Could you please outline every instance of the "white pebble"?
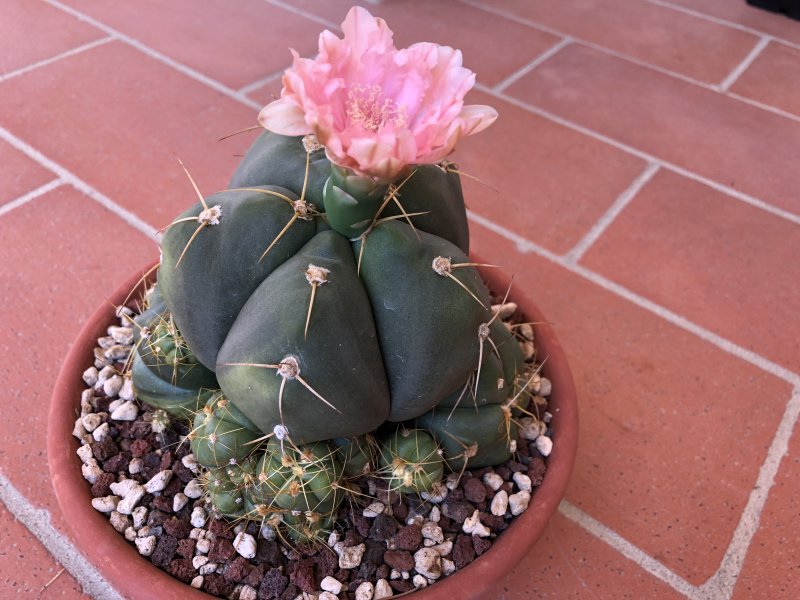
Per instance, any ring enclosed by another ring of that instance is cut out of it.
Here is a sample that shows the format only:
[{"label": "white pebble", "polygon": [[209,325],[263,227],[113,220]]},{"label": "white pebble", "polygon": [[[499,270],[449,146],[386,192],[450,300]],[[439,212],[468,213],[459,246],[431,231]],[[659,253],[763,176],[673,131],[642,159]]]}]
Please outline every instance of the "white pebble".
[{"label": "white pebble", "polygon": [[102,417],[98,414],[94,413],[90,413],[82,416],[82,423],[87,433],[92,433],[102,422]]},{"label": "white pebble", "polygon": [[423,576],[418,574],[413,577],[412,582],[416,589],[421,589],[427,587],[429,581]]},{"label": "white pebble", "polygon": [[329,547],[333,548],[339,541],[339,535],[335,530],[333,531],[332,531],[328,538],[327,543]]},{"label": "white pebble", "polygon": [[255,557],[256,553],[256,541],[253,536],[244,532],[239,532],[236,536],[233,542],[233,545],[237,552],[242,556],[249,559]]},{"label": "white pebble", "polygon": [[449,555],[453,548],[453,543],[451,540],[447,540],[439,544],[430,547],[434,550],[442,557]]},{"label": "white pebble", "polygon": [[75,422],[72,434],[80,441],[83,441],[85,437],[88,433],[85,428],[83,424],[82,417],[79,417]]},{"label": "white pebble", "polygon": [[130,401],[125,401],[111,413],[111,419],[119,421],[135,421],[138,415],[138,408],[134,402]]},{"label": "white pebble", "polygon": [[88,462],[89,460],[93,458],[93,454],[92,449],[90,445],[82,445],[77,449],[77,453],[79,457],[84,464]]},{"label": "white pebble", "polygon": [[153,552],[155,548],[156,544],[156,535],[151,535],[151,536],[140,538],[137,537],[134,541],[137,548],[140,554],[144,556],[150,556]]},{"label": "white pebble", "polygon": [[276,532],[275,528],[268,524],[264,523],[260,529],[260,534],[263,539],[270,540],[275,540],[277,536],[277,532]]},{"label": "white pebble", "polygon": [[451,575],[456,569],[454,562],[450,560],[445,558],[446,559],[442,559],[442,572],[444,576]]},{"label": "white pebble", "polygon": [[476,535],[480,537],[488,537],[491,532],[485,525],[480,522],[479,511],[475,510],[473,514],[465,520],[462,526],[462,531],[467,534]]},{"label": "white pebble", "polygon": [[440,554],[431,548],[423,548],[416,551],[414,555],[415,565],[415,570],[420,574],[430,579],[438,579],[442,574],[442,560]]},{"label": "white pebble", "polygon": [[122,515],[115,511],[111,512],[109,521],[113,528],[119,533],[124,533],[129,526],[130,528],[130,519],[126,516]]},{"label": "white pebble", "polygon": [[359,566],[363,557],[366,548],[364,543],[362,543],[357,545],[348,547],[343,547],[339,556],[339,568],[344,569],[352,569]]},{"label": "white pebble", "polygon": [[164,470],[153,476],[148,482],[144,484],[144,489],[149,493],[153,493],[163,491],[166,486],[169,482],[173,474],[171,470]]},{"label": "white pebble", "polygon": [[189,498],[193,499],[200,498],[203,494],[203,489],[200,481],[196,479],[191,479],[187,484],[184,489],[184,494]]},{"label": "white pebble", "polygon": [[103,391],[109,398],[117,396],[122,387],[123,381],[120,376],[115,374],[103,383]]},{"label": "white pebble", "polygon": [[363,516],[369,518],[374,518],[383,513],[385,509],[385,504],[376,501],[371,503],[368,507],[363,510]]},{"label": "white pebble", "polygon": [[148,515],[148,511],[147,507],[141,506],[132,511],[133,527],[138,530],[145,524]]},{"label": "white pebble", "polygon": [[541,435],[536,440],[536,447],[540,454],[545,457],[549,456],[552,451],[553,443],[551,439],[547,436]]},{"label": "white pebble", "polygon": [[173,498],[173,512],[178,512],[185,507],[188,502],[188,497],[183,494],[179,492]]},{"label": "white pebble", "polygon": [[115,510],[120,501],[120,497],[111,495],[103,497],[93,498],[91,502],[93,508],[102,513],[110,513]]},{"label": "white pebble", "polygon": [[431,492],[422,491],[420,495],[423,499],[433,503],[439,503],[443,502],[449,492],[449,490],[443,482],[439,481],[434,484]]},{"label": "white pebble", "polygon": [[98,442],[102,442],[105,438],[109,436],[109,425],[106,421],[97,427],[92,433],[92,437]]},{"label": "white pebble", "polygon": [[91,457],[87,462],[83,464],[81,469],[83,477],[90,483],[94,484],[96,480],[103,472],[95,459]]},{"label": "white pebble", "polygon": [[93,386],[97,383],[98,377],[98,370],[94,367],[90,367],[83,372],[82,377],[85,383],[89,386]]},{"label": "white pebble", "polygon": [[131,401],[135,399],[135,393],[132,382],[131,378],[125,378],[122,387],[119,392],[118,395],[119,398],[124,401]]},{"label": "white pebble", "polygon": [[504,516],[506,512],[508,505],[508,500],[509,500],[507,492],[504,490],[499,490],[495,495],[492,500],[491,505],[491,513],[496,516]]},{"label": "white pebble", "polygon": [[529,504],[531,497],[530,492],[525,491],[521,491],[517,493],[509,496],[509,505],[512,516],[517,516],[526,510]]},{"label": "white pebble", "polygon": [[542,419],[545,424],[549,424],[552,420],[553,416],[549,411],[546,411],[543,415]]},{"label": "white pebble", "polygon": [[132,327],[128,327],[112,326],[114,325],[108,327],[107,333],[113,338],[116,343],[126,345],[131,345],[133,342],[133,332]]},{"label": "white pebble", "polygon": [[530,417],[525,417],[520,420],[520,434],[525,440],[533,441],[537,439],[544,431],[542,423],[535,419]]},{"label": "white pebble", "polygon": [[[327,591],[324,591],[317,596],[316,595],[316,600],[338,600],[338,596]],[[241,600],[241,596],[240,599]]]},{"label": "white pebble", "polygon": [[[238,600],[257,600],[257,590],[249,585],[243,585],[239,593]],[[334,600],[337,600],[334,596]],[[321,600],[321,595],[319,599]]]},{"label": "white pebble", "polygon": [[199,576],[194,577],[191,582],[190,585],[191,587],[197,589],[201,589],[203,585],[204,581],[204,577],[201,575],[197,575]]},{"label": "white pebble", "polygon": [[185,467],[194,473],[198,473],[198,464],[194,454],[188,454],[182,458],[181,461],[184,466]]},{"label": "white pebble", "polygon": [[355,595],[355,600],[372,600],[373,598],[375,589],[373,584],[368,581],[364,581],[356,588]]},{"label": "white pebble", "polygon": [[214,562],[209,562],[199,568],[198,570],[201,575],[206,575],[213,574],[216,570],[218,565]]},{"label": "white pebble", "polygon": [[110,488],[113,493],[122,497],[125,497],[135,486],[139,485],[136,480],[132,479],[124,479],[118,482],[114,482],[110,484]]},{"label": "white pebble", "polygon": [[517,304],[513,302],[508,302],[503,304],[496,304],[492,305],[492,311],[497,314],[500,320],[505,320],[510,318],[517,310]]},{"label": "white pebble", "polygon": [[431,510],[429,515],[429,519],[431,522],[438,523],[441,519],[441,511],[438,506],[434,505]]},{"label": "white pebble", "polygon": [[[206,511],[200,506],[193,508],[191,515],[190,520],[191,525],[195,528],[201,528],[205,524],[206,518]],[[181,494],[185,497],[185,495]]]},{"label": "white pebble", "polygon": [[374,587],[374,600],[380,600],[384,598],[388,598],[393,597],[394,593],[390,585],[386,579],[379,579],[376,583]]},{"label": "white pebble", "polygon": [[195,555],[192,560],[193,569],[197,570],[209,562],[208,557],[203,555]]},{"label": "white pebble", "polygon": [[552,384],[550,380],[542,376],[540,383],[538,394],[545,397],[550,395],[552,391]]},{"label": "white pebble", "polygon": [[194,527],[190,532],[189,537],[190,539],[199,540],[204,538],[206,532],[202,528]]},{"label": "white pebble", "polygon": [[120,406],[124,403],[124,401],[120,399],[118,399],[111,402],[108,407],[109,412],[112,413]]},{"label": "white pebble", "polygon": [[128,527],[124,532],[124,536],[127,541],[132,542],[136,539],[137,539],[137,534],[136,530],[132,527]]},{"label": "white pebble", "polygon": [[105,349],[109,348],[115,344],[115,340],[110,336],[104,336],[97,339],[98,344],[101,349]]},{"label": "white pebble", "polygon": [[521,472],[515,472],[512,477],[519,490],[528,492],[532,491],[532,487],[531,480],[529,476]]},{"label": "white pebble", "polygon": [[210,549],[210,540],[204,538],[197,541],[196,546],[196,552],[203,554],[207,554]]},{"label": "white pebble", "polygon": [[436,544],[443,542],[444,538],[442,528],[434,523],[427,521],[422,527],[422,535],[424,539],[432,540]]},{"label": "white pebble", "polygon": [[483,475],[483,482],[490,487],[493,491],[497,491],[503,484],[503,480],[501,476],[493,472],[489,472]]},{"label": "white pebble", "polygon": [[137,474],[141,472],[143,465],[143,460],[140,458],[132,458],[129,465],[128,470],[130,474]]},{"label": "white pebble", "polygon": [[321,589],[336,595],[340,593],[342,589],[342,585],[340,581],[330,576],[326,576],[322,581],[320,585]]},{"label": "white pebble", "polygon": [[145,489],[140,485],[135,485],[125,496],[117,507],[117,511],[123,514],[131,514],[137,504],[145,494]]},{"label": "white pebble", "polygon": [[455,489],[458,485],[459,481],[459,475],[456,473],[451,473],[446,477],[445,484],[446,488],[451,491]]},{"label": "white pebble", "polygon": [[392,569],[390,572],[389,579],[392,580],[399,580],[401,577],[401,572],[396,569]]},{"label": "white pebble", "polygon": [[534,333],[532,325],[528,323],[524,323],[519,325],[518,329],[519,333],[523,336],[524,339],[531,341],[534,337]]},{"label": "white pebble", "polygon": [[100,370],[98,374],[98,378],[96,383],[94,387],[97,388],[102,387],[106,380],[118,373],[114,368],[109,365],[107,365]]}]

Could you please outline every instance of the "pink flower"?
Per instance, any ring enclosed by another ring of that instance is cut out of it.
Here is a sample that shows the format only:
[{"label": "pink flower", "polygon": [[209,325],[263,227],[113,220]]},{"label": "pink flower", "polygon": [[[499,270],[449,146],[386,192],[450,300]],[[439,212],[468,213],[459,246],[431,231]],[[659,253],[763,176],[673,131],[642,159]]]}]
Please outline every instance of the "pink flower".
[{"label": "pink flower", "polygon": [[459,50],[430,43],[418,43],[400,51],[393,46],[393,34],[383,19],[373,17],[367,10],[355,6],[349,12],[342,26],[344,33],[342,40],[326,29],[319,37],[319,55],[313,59],[302,58],[293,50],[293,64],[284,74],[281,98],[266,106],[259,115],[259,122],[267,129],[282,135],[315,134],[331,162],[379,181],[389,181],[398,177],[406,165],[437,162],[452,152],[459,139],[486,129],[497,117],[496,111],[488,106],[465,106],[462,99],[475,83],[475,74],[462,66],[462,56]]}]

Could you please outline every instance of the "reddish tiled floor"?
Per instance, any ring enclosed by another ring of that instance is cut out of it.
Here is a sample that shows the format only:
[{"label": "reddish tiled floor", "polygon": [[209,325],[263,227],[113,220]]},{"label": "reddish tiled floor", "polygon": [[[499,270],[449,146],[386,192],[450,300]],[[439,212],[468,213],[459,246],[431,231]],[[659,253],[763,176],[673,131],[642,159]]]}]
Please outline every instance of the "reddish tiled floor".
[{"label": "reddish tiled floor", "polygon": [[54,175],[24,155],[8,144],[0,141],[0,207],[7,202],[15,199],[54,179]]},{"label": "reddish tiled floor", "polygon": [[[744,346],[795,371],[800,370],[800,320],[794,318],[800,311],[800,263],[797,259],[800,246],[800,226],[732,199],[705,186],[671,173],[659,172],[588,253],[583,262],[592,269]],[[770,310],[763,310],[763,297],[770,298]],[[695,215],[690,221],[684,217],[689,211]]]},{"label": "reddish tiled floor", "polygon": [[[89,599],[81,590],[81,585],[67,572],[59,573],[62,568],[32,534],[0,503],[0,597],[9,599],[14,598],[24,599],[35,598]],[[47,585],[57,575],[55,581]]]},{"label": "reddish tiled floor", "polygon": [[27,0],[4,0],[0,22],[0,79],[8,73],[55,56],[79,46],[106,37],[106,34],[43,2],[31,2]]},{"label": "reddish tiled floor", "polygon": [[0,424],[1,435],[8,442],[0,446],[0,470],[26,498],[51,509],[55,508],[46,461],[46,425],[50,394],[64,354],[84,321],[115,288],[137,268],[142,268],[157,257],[155,245],[111,213],[66,185],[4,215],[0,222],[0,247],[4,248],[4,259],[0,265],[0,319],[3,323],[3,342],[0,346],[0,376],[8,388],[4,410],[7,416]]},{"label": "reddish tiled floor", "polygon": [[800,61],[800,49],[791,47],[775,42],[770,42],[745,73],[731,86],[731,91],[741,95],[781,109],[794,114],[800,116]]},{"label": "reddish tiled floor", "polygon": [[800,186],[800,169],[796,169],[797,141],[800,137],[800,124],[730,98],[585,47],[570,45],[508,89],[509,94],[687,169],[796,213],[800,213],[800,200],[795,192]]},{"label": "reddish tiled floor", "polygon": [[636,59],[709,83],[720,83],[748,53],[758,40],[756,36],[680,12],[645,2],[620,2],[616,0],[585,0],[581,2],[564,2],[560,0],[551,0],[532,2],[519,2],[515,0],[482,0],[487,6],[554,29],[561,32],[624,54]]}]

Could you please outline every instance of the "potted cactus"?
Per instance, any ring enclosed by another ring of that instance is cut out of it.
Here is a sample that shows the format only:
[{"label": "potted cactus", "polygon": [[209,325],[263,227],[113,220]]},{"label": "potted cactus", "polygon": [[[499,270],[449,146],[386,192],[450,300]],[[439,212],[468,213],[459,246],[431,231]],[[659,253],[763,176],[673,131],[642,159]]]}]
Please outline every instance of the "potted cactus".
[{"label": "potted cactus", "polygon": [[[474,74],[461,66],[460,51],[423,42],[397,51],[385,22],[355,7],[343,23],[344,39],[324,31],[316,59],[297,57],[284,76],[282,97],[264,108],[258,118],[264,129],[238,167],[227,190],[203,197],[194,185],[199,200],[164,228],[156,279],[138,315],[130,317],[133,342],[126,373],[139,400],[154,408],[159,419],[190,422],[183,442],[191,449],[209,513],[301,548],[338,540],[337,522],[345,505],[367,506],[356,480],[371,477],[391,503],[391,494],[409,494],[428,505],[441,501],[465,470],[495,466],[510,460],[517,451],[519,422],[545,429],[536,405],[541,366],[525,356],[514,326],[502,322],[484,278],[493,268],[469,258],[469,234],[458,168],[446,160],[459,139],[488,127],[498,115],[488,106],[464,106],[463,97],[474,83]],[[564,458],[568,475],[575,443]]]}]

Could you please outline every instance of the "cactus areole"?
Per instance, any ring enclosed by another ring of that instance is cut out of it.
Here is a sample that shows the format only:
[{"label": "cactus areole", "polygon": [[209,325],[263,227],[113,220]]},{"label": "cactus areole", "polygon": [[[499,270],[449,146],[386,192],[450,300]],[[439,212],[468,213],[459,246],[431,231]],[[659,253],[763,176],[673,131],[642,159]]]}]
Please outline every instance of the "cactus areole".
[{"label": "cactus areole", "polygon": [[509,459],[516,430],[510,420],[525,396],[526,365],[516,339],[492,312],[490,294],[469,257],[469,233],[458,168],[445,160],[461,137],[482,131],[498,116],[489,106],[464,106],[463,97],[475,82],[474,74],[461,66],[461,51],[424,42],[398,51],[385,22],[356,7],[343,23],[344,39],[324,31],[316,59],[297,57],[284,76],[282,97],[263,109],[258,119],[266,130],[253,142],[226,190],[202,198],[165,228],[157,286],[149,307],[137,320],[138,343],[132,380],[144,399],[173,414],[194,419],[190,440],[196,459],[208,469],[209,494],[222,514],[256,516],[270,523],[282,522],[302,542],[330,525],[351,476],[371,472],[402,492],[431,492],[448,470],[499,463]]}]

